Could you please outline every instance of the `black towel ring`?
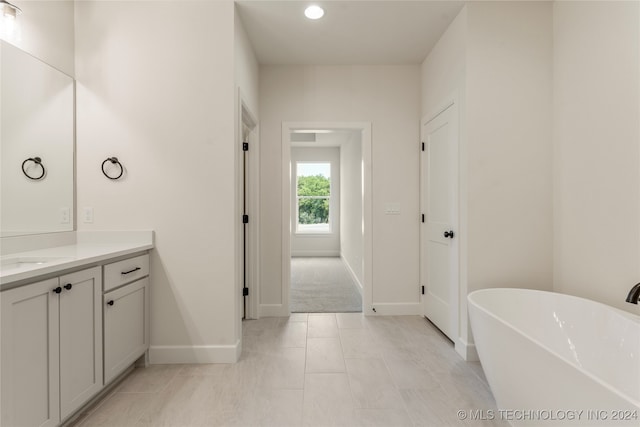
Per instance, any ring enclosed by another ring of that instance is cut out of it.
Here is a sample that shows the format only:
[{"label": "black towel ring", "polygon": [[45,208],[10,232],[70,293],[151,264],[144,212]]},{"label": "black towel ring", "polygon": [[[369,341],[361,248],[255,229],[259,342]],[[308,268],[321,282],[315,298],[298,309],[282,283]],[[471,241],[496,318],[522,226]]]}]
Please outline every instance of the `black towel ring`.
[{"label": "black towel ring", "polygon": [[[21,167],[24,175],[28,178],[32,180],[40,180],[44,178],[46,171],[44,166],[42,163],[42,159],[39,157],[32,157],[34,158],[29,158],[23,161],[22,165]],[[25,166],[29,161],[34,162],[35,165],[40,167],[42,170],[42,172],[38,177],[30,176],[25,169]]]},{"label": "black towel ring", "polygon": [[[112,180],[117,180],[122,177],[123,173],[124,173],[124,169],[122,165],[116,157],[110,157],[103,161],[101,166],[103,174],[108,178]],[[115,177],[109,176],[105,170],[105,165],[108,161],[115,165],[118,165],[120,169],[120,173]]]}]

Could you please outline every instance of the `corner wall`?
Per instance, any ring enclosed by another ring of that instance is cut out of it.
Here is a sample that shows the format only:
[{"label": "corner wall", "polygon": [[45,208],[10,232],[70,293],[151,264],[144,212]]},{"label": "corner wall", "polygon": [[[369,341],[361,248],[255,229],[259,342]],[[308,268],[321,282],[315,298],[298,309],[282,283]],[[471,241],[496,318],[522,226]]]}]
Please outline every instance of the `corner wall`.
[{"label": "corner wall", "polygon": [[[151,362],[157,363],[232,362],[236,360],[239,348],[239,323],[236,260],[235,206],[237,194],[235,136],[236,132],[234,46],[234,6],[232,1],[216,2],[194,1],[185,8],[181,2],[124,2],[76,1],[77,139],[77,208],[94,207],[94,223],[78,223],[79,230],[114,230],[155,229],[156,247],[151,256]],[[123,180],[110,181],[101,174],[100,163],[109,156],[118,156],[126,171]]]},{"label": "corner wall", "polygon": [[638,314],[638,307],[625,302],[626,294],[640,279],[640,2],[599,1],[595,2],[554,2],[554,78],[555,214],[554,287],[556,291],[581,296]]}]

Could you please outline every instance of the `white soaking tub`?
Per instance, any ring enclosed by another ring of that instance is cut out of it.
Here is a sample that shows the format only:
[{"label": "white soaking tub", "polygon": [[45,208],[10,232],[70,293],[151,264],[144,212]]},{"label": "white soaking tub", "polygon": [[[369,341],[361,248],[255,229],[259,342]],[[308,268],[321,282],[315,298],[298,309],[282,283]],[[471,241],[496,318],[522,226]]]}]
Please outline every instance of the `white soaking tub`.
[{"label": "white soaking tub", "polygon": [[558,425],[640,426],[640,317],[594,301],[558,293],[524,289],[509,289],[495,288],[476,291],[468,295],[470,320],[476,347],[486,376],[499,408],[494,417],[509,421],[513,425],[549,426]]}]

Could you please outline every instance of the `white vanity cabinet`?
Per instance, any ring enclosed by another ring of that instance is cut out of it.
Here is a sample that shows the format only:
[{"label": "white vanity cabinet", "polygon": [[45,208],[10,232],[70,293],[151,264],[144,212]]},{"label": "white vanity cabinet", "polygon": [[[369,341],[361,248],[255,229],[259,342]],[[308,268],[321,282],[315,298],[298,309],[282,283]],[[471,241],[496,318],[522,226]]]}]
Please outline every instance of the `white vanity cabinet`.
[{"label": "white vanity cabinet", "polygon": [[56,426],[99,391],[102,386],[102,291],[101,268],[95,267],[66,275],[4,291],[0,295],[0,358],[2,377],[0,425],[5,426]]},{"label": "white vanity cabinet", "polygon": [[149,255],[136,257],[104,266],[104,286],[105,292],[103,297],[104,329],[104,379],[105,385],[116,377],[145,353],[149,345]]}]

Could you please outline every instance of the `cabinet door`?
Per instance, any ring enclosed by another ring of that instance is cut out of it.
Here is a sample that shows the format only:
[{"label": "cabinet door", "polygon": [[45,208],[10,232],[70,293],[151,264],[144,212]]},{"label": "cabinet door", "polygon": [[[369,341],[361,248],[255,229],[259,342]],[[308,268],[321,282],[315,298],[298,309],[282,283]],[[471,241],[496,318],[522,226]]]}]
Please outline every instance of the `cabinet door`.
[{"label": "cabinet door", "polygon": [[102,294],[101,279],[101,267],[96,267],[60,277],[60,285],[63,289],[60,295],[60,405],[61,419],[63,420],[100,390],[102,386],[102,311],[101,298]]},{"label": "cabinet door", "polygon": [[148,300],[149,278],[144,278],[135,282],[105,294],[104,299],[104,323],[105,385],[128,367],[148,349]]},{"label": "cabinet door", "polygon": [[53,291],[59,286],[56,278],[9,290],[0,293],[0,375],[1,379],[0,426],[55,426],[60,422],[59,405],[59,380],[58,294]]}]

